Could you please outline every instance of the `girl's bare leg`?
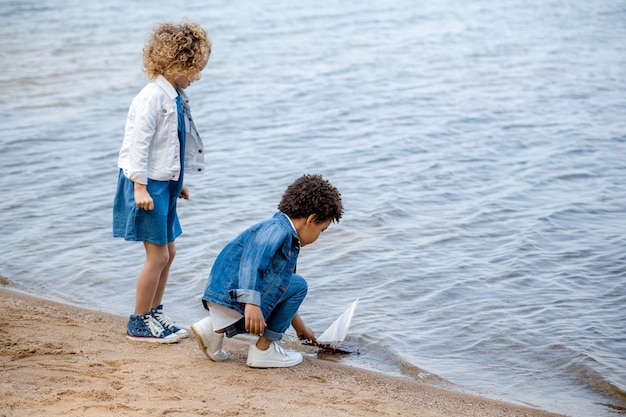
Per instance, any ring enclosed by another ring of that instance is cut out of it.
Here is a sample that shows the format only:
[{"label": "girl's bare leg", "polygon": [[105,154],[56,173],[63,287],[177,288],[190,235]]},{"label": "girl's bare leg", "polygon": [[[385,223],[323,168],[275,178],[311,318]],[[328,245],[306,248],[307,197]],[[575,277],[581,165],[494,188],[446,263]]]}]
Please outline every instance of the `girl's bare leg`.
[{"label": "girl's bare leg", "polygon": [[162,271],[160,277],[156,292],[154,298],[152,302],[151,308],[155,308],[162,304],[162,300],[169,274],[170,268],[174,260],[176,252],[175,244],[173,241],[168,243],[167,247],[168,249],[169,259]]},{"label": "girl's bare leg", "polygon": [[170,261],[169,250],[168,245],[156,245],[144,242],[146,254],[146,260],[137,280],[135,314],[147,314],[151,309],[160,284],[160,279],[163,271]]}]

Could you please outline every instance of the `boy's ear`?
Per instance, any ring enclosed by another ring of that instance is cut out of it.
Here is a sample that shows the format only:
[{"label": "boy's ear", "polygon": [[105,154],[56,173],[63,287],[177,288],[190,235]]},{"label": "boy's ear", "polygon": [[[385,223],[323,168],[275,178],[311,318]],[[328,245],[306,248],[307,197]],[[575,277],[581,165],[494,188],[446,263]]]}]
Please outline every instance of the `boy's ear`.
[{"label": "boy's ear", "polygon": [[310,224],[316,221],[317,220],[317,216],[316,214],[312,214],[310,215],[309,215],[306,221],[307,224]]}]

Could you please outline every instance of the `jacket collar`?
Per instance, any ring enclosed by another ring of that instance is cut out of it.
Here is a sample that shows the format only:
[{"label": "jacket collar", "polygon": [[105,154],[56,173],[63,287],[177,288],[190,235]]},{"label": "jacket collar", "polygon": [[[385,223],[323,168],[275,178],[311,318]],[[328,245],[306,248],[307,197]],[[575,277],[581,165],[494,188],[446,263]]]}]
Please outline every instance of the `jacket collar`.
[{"label": "jacket collar", "polygon": [[286,225],[291,229],[292,233],[295,237],[298,237],[297,232],[292,222],[289,217],[285,214],[279,211],[279,212],[275,213],[273,217],[276,218]]},{"label": "jacket collar", "polygon": [[172,85],[166,78],[161,75],[159,75],[154,79],[154,83],[164,90],[169,97],[173,100],[175,100],[178,94],[175,89]]}]

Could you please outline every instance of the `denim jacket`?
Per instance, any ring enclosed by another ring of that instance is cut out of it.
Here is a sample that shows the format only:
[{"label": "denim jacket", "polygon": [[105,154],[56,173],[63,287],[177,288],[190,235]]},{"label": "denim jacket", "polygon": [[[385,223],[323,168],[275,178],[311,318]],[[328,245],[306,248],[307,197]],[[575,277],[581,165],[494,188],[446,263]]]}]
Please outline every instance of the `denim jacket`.
[{"label": "denim jacket", "polygon": [[249,228],[234,239],[222,250],[216,259],[211,271],[203,297],[204,302],[209,301],[234,309],[244,315],[244,305],[249,303],[260,306],[264,316],[267,317],[281,298],[289,284],[294,273],[300,248],[299,238],[288,217],[283,212],[277,212],[274,216]]},{"label": "denim jacket", "polygon": [[179,92],[183,101],[186,125],[185,172],[202,172],[204,168],[204,158],[202,141],[194,125],[189,109],[189,99],[183,90],[177,91],[163,76],[158,76],[154,81],[147,84],[133,99],[130,106],[126,123],[124,137],[118,158],[118,166],[131,181],[146,184],[148,178],[161,181],[178,181],[181,169],[180,158],[180,145],[178,137],[178,117],[175,99]]}]

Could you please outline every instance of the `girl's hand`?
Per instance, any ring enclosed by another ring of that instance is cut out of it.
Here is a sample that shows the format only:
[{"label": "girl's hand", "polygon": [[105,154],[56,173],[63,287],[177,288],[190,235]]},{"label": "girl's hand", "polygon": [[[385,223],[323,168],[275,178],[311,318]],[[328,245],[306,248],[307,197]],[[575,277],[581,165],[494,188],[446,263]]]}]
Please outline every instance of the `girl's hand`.
[{"label": "girl's hand", "polygon": [[253,335],[262,336],[266,325],[261,309],[259,306],[252,304],[246,304],[244,311],[245,323],[245,327],[246,331]]},{"label": "girl's hand", "polygon": [[179,198],[189,200],[190,195],[188,187],[184,185],[179,195]]},{"label": "girl's hand", "polygon": [[154,209],[154,203],[152,198],[147,190],[147,185],[144,184],[134,183],[134,196],[135,202],[138,207],[148,211]]}]

